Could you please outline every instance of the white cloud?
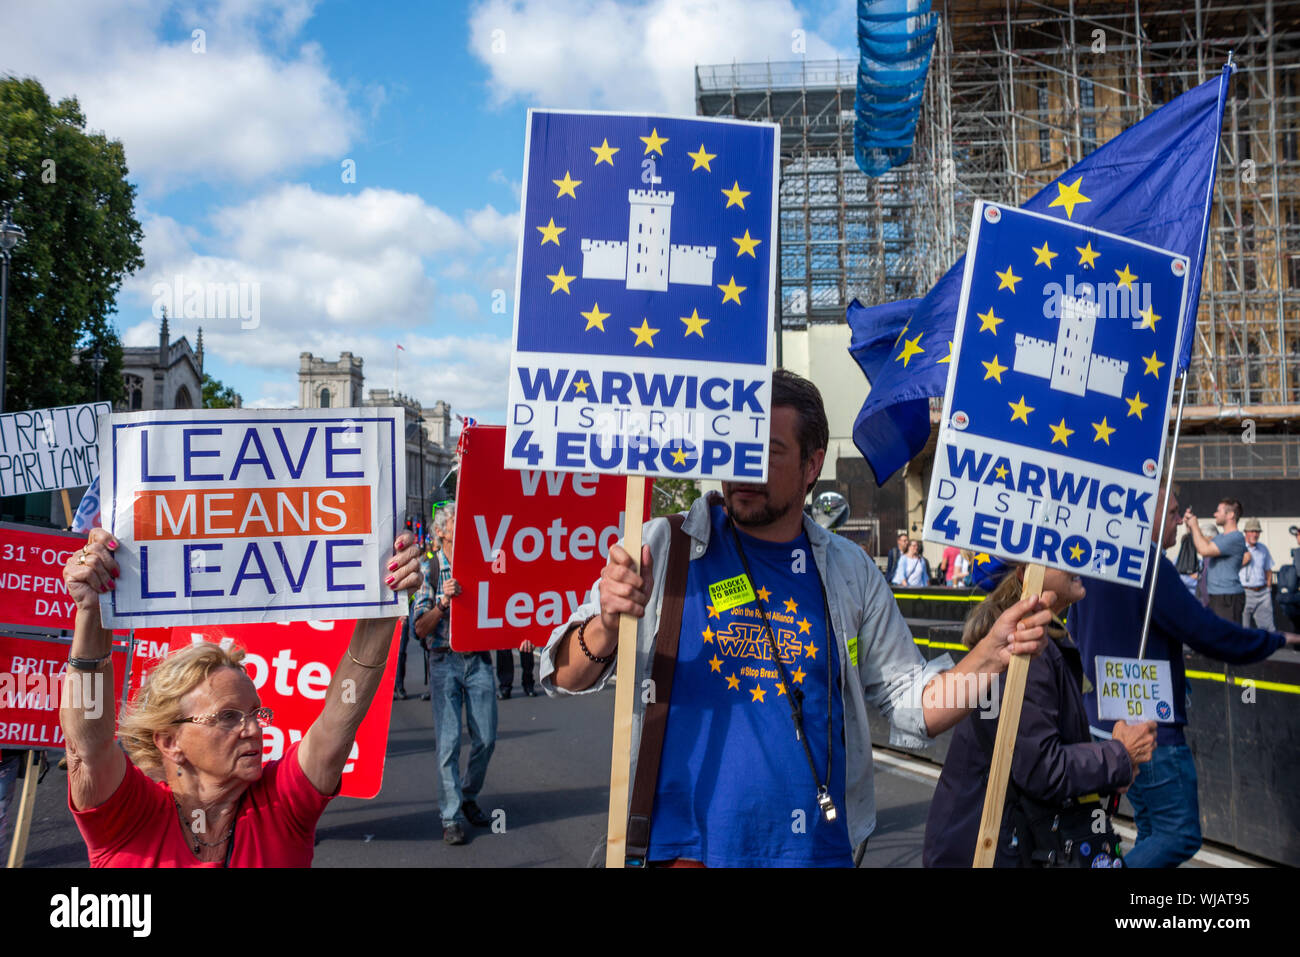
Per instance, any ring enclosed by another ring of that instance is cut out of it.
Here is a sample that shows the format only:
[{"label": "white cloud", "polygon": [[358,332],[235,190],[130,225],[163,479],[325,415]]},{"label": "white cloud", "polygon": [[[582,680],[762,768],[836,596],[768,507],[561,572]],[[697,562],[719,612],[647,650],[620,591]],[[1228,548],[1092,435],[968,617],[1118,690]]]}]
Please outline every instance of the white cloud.
[{"label": "white cloud", "polygon": [[518,209],[501,214],[490,204],[479,210],[470,212],[466,217],[471,233],[479,240],[490,245],[512,245],[517,243],[520,215]]},{"label": "white cloud", "polygon": [[[342,87],[332,78],[319,49],[310,43],[288,50],[288,43],[310,16],[313,4],[304,0],[226,0],[214,3],[180,4],[163,0],[66,0],[55,15],[46,3],[20,4],[5,12],[5,70],[38,78],[54,98],[73,95],[79,99],[91,127],[123,142],[130,172],[151,194],[198,181],[253,180],[307,163],[343,157],[359,125]],[[191,26],[202,33],[203,52],[196,52]],[[264,35],[282,48],[268,51]]]},{"label": "white cloud", "polygon": [[820,19],[803,17],[790,0],[656,0],[638,4],[625,0],[575,0],[561,8],[549,0],[483,0],[470,16],[470,50],[488,67],[490,86],[498,104],[517,98],[533,105],[557,108],[594,108],[694,113],[694,67],[699,64],[798,59],[796,30],[801,30],[804,58],[856,57],[852,44],[840,51],[815,32]]}]

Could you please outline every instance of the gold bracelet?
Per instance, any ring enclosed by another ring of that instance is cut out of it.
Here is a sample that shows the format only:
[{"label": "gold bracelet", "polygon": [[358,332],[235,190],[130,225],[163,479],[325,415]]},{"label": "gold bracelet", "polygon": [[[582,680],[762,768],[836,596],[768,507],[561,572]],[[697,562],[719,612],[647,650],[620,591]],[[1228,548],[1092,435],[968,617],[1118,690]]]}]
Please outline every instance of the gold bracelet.
[{"label": "gold bracelet", "polygon": [[347,653],[353,662],[364,668],[371,669],[381,667],[386,664],[387,658],[376,664],[367,664],[358,660],[351,652],[350,645],[347,649]]}]

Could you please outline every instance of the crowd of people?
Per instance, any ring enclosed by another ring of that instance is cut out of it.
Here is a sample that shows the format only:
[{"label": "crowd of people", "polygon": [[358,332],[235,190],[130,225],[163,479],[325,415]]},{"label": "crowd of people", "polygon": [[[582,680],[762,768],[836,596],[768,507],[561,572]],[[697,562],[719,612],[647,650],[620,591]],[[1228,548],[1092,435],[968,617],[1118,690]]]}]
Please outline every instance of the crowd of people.
[{"label": "crowd of people", "polygon": [[[598,693],[612,679],[620,616],[636,617],[637,688],[649,678],[657,693],[634,696],[627,862],[647,866],[851,866],[860,861],[877,823],[869,710],[887,720],[892,745],[919,749],[947,730],[954,731],[926,826],[924,861],[928,866],[970,866],[996,731],[999,681],[1013,655],[1030,655],[1029,676],[996,857],[999,866],[1174,866],[1200,847],[1195,767],[1185,740],[1183,645],[1228,662],[1257,661],[1300,636],[1277,632],[1254,593],[1272,584],[1273,561],[1236,501],[1222,501],[1214,517],[1224,531],[1210,539],[1172,493],[1156,509],[1162,523],[1143,590],[1048,570],[1040,595],[1021,596],[1023,568],[948,549],[933,577],[918,542],[900,534],[884,574],[860,548],[809,519],[802,506],[821,471],[830,435],[821,396],[811,382],[779,369],[774,377],[768,482],[726,484],[678,517],[648,522],[637,561],[618,543],[588,597],[540,648],[537,686],[554,697]],[[405,698],[404,666],[393,689],[379,688],[393,620],[359,620],[314,724],[280,759],[262,764],[262,729],[273,720],[241,665],[242,651],[205,643],[178,649],[153,670],[119,722],[66,705],[59,714],[67,741],[69,804],[95,866],[302,866],[310,864],[316,824],[339,784],[361,718],[379,691]],[[428,547],[402,534],[385,560],[385,583],[410,597],[406,629],[423,647],[436,740],[437,802],[446,844],[465,844],[467,828],[491,823],[477,802],[496,743],[497,705],[513,686],[511,657],[451,650],[448,639],[452,600],[461,590],[452,573],[455,503],[438,506]],[[1170,722],[1102,725],[1093,691],[1098,655],[1136,657],[1147,593],[1158,567],[1147,657],[1171,663],[1176,711]],[[97,528],[63,570],[77,613],[66,682],[101,674],[111,683],[110,633],[100,625],[98,603],[119,576],[113,536]],[[937,581],[987,594],[966,619],[961,659],[923,659],[889,586],[921,587]],[[1109,825],[1084,841],[1069,828],[1114,813],[1119,793],[1127,793],[1138,828],[1137,844],[1124,855]],[[1189,591],[1161,549],[1171,547],[1180,521],[1203,562],[1197,583],[1208,586],[1205,607]],[[753,595],[736,607],[716,605],[710,586],[742,575]],[[524,694],[534,693],[532,646],[521,652]],[[725,667],[721,655],[749,655],[760,667]],[[468,727],[470,748],[462,771],[462,729]]]}]

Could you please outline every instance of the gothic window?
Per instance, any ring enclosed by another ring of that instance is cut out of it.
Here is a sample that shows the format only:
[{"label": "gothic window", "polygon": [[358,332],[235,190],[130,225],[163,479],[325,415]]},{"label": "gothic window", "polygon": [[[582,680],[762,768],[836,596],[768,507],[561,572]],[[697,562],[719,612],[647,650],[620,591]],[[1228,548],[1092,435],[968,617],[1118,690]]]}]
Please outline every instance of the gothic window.
[{"label": "gothic window", "polygon": [[175,395],[174,408],[179,409],[186,409],[193,408],[193,403],[191,395],[186,387],[182,386],[177,391]]},{"label": "gothic window", "polygon": [[331,398],[330,392],[328,388],[322,388],[320,395],[320,408],[330,408]]}]

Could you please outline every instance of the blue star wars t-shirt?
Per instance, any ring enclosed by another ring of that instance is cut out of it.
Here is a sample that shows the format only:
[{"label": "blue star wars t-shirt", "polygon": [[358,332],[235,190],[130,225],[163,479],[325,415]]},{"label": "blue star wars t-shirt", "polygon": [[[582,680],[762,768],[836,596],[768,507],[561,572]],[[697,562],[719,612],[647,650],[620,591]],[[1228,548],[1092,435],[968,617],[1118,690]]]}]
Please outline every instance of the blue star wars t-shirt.
[{"label": "blue star wars t-shirt", "polygon": [[[707,553],[691,562],[651,830],[649,860],[690,858],[712,867],[791,866],[852,866],[852,857],[845,817],[845,755],[839,654],[826,618],[818,574],[806,533],[787,543],[766,542],[740,533],[753,578],[752,591],[742,580],[745,571],[722,506],[711,508],[712,533]],[[827,782],[827,658],[832,676],[832,769],[829,791],[839,814],[829,825],[821,815],[803,745],[796,740],[788,700],[757,605],[762,599],[791,682],[804,694],[804,726],[820,781]]]}]

